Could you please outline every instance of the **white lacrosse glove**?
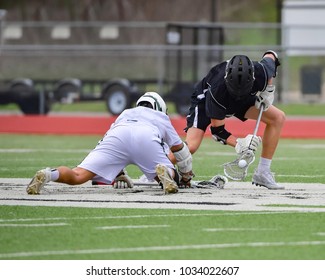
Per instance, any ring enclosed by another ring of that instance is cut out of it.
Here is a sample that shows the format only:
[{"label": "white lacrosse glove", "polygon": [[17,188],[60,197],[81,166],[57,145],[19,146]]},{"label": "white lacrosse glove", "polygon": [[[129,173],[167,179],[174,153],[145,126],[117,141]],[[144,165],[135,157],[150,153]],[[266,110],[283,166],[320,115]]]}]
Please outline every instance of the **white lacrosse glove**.
[{"label": "white lacrosse glove", "polygon": [[236,153],[240,155],[247,151],[247,150],[251,150],[254,152],[255,152],[260,144],[261,144],[262,140],[260,136],[255,136],[251,134],[250,134],[243,138],[238,138],[236,141],[237,143],[235,147]]},{"label": "white lacrosse glove", "polygon": [[113,184],[113,188],[118,189],[133,188],[134,185],[132,180],[127,174],[125,170],[123,170],[115,179]]},{"label": "white lacrosse glove", "polygon": [[260,109],[262,103],[264,104],[264,108],[263,111],[267,111],[272,104],[273,104],[274,100],[275,86],[273,85],[267,85],[266,90],[258,93],[257,93],[256,97],[255,106],[257,109]]}]

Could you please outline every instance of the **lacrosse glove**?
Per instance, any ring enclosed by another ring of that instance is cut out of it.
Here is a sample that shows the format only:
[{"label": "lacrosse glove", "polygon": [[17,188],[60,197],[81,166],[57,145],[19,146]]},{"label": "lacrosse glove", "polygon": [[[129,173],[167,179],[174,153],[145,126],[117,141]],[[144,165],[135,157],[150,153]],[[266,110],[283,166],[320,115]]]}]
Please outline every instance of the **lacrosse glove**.
[{"label": "lacrosse glove", "polygon": [[255,106],[258,109],[260,109],[262,102],[264,105],[263,111],[267,111],[274,101],[274,97],[275,87],[274,85],[268,85],[264,91],[257,93],[256,97]]},{"label": "lacrosse glove", "polygon": [[190,188],[191,186],[191,181],[195,176],[193,172],[192,171],[185,173],[183,173],[179,171],[180,178],[179,187],[180,188]]},{"label": "lacrosse glove", "polygon": [[134,185],[132,180],[127,174],[126,170],[123,169],[118,175],[115,179],[113,184],[113,188],[118,189],[133,188]]},{"label": "lacrosse glove", "polygon": [[260,136],[255,136],[251,134],[250,134],[243,138],[238,138],[236,141],[237,143],[235,147],[236,153],[240,155],[244,153],[248,150],[253,150],[251,151],[255,152],[260,144],[261,144],[262,140]]}]

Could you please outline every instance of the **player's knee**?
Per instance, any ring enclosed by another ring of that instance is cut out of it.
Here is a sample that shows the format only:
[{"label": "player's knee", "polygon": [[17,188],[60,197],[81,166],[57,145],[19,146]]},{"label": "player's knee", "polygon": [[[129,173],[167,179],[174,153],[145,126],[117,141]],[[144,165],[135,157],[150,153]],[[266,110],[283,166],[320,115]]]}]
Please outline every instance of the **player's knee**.
[{"label": "player's knee", "polygon": [[271,115],[267,118],[266,123],[267,125],[271,125],[272,126],[281,128],[283,125],[286,119],[285,113],[277,108],[275,108],[275,112],[274,110]]},{"label": "player's knee", "polygon": [[199,146],[199,145],[194,144],[190,143],[186,143],[188,147],[191,154],[193,154],[198,150]]},{"label": "player's knee", "polygon": [[286,119],[286,116],[284,112],[280,110],[279,109],[276,115],[275,120],[276,125],[282,127]]},{"label": "player's knee", "polygon": [[189,141],[185,141],[185,143],[187,146],[191,154],[193,154],[197,151],[200,146],[200,143],[193,142]]}]

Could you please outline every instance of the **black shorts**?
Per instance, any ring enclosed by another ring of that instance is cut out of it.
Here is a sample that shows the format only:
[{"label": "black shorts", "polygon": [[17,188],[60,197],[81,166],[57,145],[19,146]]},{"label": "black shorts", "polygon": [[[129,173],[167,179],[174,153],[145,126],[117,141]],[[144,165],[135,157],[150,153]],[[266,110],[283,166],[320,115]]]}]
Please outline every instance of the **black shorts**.
[{"label": "black shorts", "polygon": [[[206,131],[207,127],[212,123],[210,118],[206,116],[205,103],[205,99],[198,102],[192,102],[191,106],[189,110],[189,113],[186,118],[187,120],[187,125],[184,131],[186,132],[190,127],[194,127]],[[250,107],[255,106],[255,102],[256,98],[255,96],[251,96],[243,103],[234,103],[227,109],[229,116],[234,116],[243,122],[247,120],[244,116]],[[228,116],[225,117],[228,118]]]}]

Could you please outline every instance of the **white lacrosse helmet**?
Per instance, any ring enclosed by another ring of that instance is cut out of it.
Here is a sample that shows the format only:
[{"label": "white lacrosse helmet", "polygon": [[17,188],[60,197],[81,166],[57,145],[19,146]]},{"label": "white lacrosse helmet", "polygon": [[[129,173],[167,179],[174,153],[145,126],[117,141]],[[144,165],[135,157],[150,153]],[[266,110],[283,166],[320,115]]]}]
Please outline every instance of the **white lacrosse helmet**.
[{"label": "white lacrosse helmet", "polygon": [[166,104],[162,98],[158,93],[154,92],[147,92],[139,98],[136,103],[136,106],[138,106],[143,102],[149,102],[154,110],[162,112],[166,114],[167,114],[167,108]]}]

